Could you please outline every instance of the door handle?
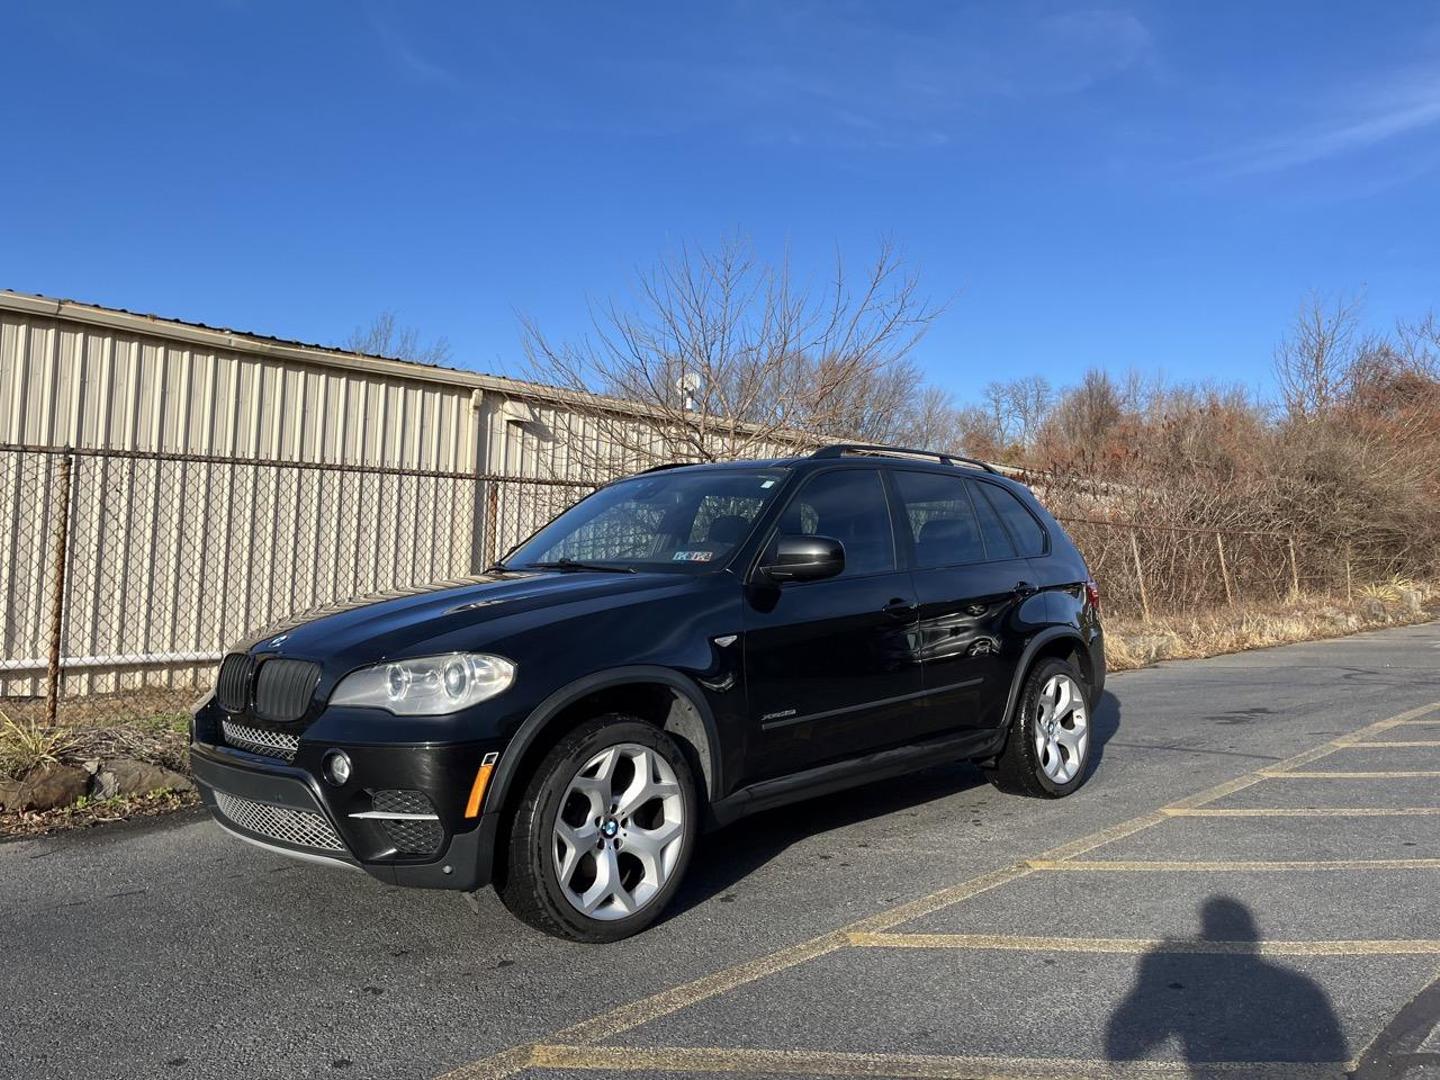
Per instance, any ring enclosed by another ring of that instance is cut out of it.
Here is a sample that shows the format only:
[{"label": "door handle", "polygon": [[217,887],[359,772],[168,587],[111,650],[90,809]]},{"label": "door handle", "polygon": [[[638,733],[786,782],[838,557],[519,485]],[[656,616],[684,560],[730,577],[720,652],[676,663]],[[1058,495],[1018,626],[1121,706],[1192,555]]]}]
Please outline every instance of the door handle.
[{"label": "door handle", "polygon": [[902,598],[894,598],[887,603],[882,610],[884,614],[898,619],[907,617],[915,613],[919,605],[913,601],[909,601]]}]

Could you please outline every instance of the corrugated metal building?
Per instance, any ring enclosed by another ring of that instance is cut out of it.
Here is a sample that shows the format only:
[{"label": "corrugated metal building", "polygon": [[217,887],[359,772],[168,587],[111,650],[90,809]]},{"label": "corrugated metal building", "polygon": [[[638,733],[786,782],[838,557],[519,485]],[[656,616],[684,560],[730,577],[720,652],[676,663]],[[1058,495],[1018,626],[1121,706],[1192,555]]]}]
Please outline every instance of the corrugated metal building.
[{"label": "corrugated metal building", "polygon": [[[62,661],[67,693],[99,693],[134,685],[168,686],[194,680],[235,636],[295,610],[336,598],[472,573],[585,491],[551,432],[566,395],[510,379],[383,358],[61,300],[0,292],[0,517],[0,585],[8,597],[0,638],[0,696],[37,694],[55,635],[55,581],[63,576]],[[61,527],[68,531],[65,566],[57,569],[51,556]],[[61,457],[69,461],[66,496],[58,495]],[[75,457],[37,452],[63,446],[80,452]]]}]

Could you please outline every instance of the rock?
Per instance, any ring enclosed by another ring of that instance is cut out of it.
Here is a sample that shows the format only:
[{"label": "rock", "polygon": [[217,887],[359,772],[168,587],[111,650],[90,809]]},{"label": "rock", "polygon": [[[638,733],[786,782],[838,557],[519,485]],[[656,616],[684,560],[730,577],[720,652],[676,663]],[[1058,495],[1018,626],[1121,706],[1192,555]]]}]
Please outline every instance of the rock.
[{"label": "rock", "polygon": [[0,781],[0,808],[12,811],[44,811],[71,804],[87,794],[90,778],[83,768],[48,762],[33,768],[19,781]]},{"label": "rock", "polygon": [[1365,599],[1361,606],[1361,612],[1365,619],[1378,622],[1388,621],[1388,613],[1382,600],[1373,596]]},{"label": "rock", "polygon": [[1403,588],[1397,591],[1401,606],[1406,616],[1420,616],[1423,612],[1422,597],[1418,590]]},{"label": "rock", "polygon": [[108,798],[119,795],[140,795],[163,789],[182,791],[194,790],[191,781],[183,775],[163,767],[131,759],[122,758],[105,762],[95,774],[91,786],[91,794],[96,798]]}]

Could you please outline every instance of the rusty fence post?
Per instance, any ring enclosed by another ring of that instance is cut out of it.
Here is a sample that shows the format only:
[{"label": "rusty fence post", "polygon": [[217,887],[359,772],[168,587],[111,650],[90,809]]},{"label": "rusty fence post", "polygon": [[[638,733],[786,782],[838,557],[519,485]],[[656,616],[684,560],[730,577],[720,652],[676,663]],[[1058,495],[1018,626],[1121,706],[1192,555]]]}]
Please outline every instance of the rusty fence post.
[{"label": "rusty fence post", "polygon": [[1295,542],[1293,536],[1288,538],[1288,547],[1292,581],[1291,600],[1298,600],[1300,593],[1300,583],[1298,571],[1298,563]]},{"label": "rusty fence post", "polygon": [[1220,532],[1216,531],[1215,535],[1219,560],[1220,569],[1228,604],[1232,609],[1235,605],[1233,591],[1225,554],[1222,536]]},{"label": "rusty fence post", "polygon": [[1147,622],[1151,620],[1151,612],[1142,568],[1139,548],[1135,530],[1131,528],[1130,537],[1132,552],[1143,613]]},{"label": "rusty fence post", "polygon": [[47,726],[56,725],[63,678],[62,664],[66,584],[68,566],[69,528],[71,512],[72,474],[73,455],[68,450],[60,459],[56,481],[56,502],[60,515],[54,543],[51,622],[50,626],[45,715]]},{"label": "rusty fence post", "polygon": [[1352,545],[1347,541],[1345,552],[1345,574],[1346,596],[1347,602],[1353,602],[1352,565]]}]

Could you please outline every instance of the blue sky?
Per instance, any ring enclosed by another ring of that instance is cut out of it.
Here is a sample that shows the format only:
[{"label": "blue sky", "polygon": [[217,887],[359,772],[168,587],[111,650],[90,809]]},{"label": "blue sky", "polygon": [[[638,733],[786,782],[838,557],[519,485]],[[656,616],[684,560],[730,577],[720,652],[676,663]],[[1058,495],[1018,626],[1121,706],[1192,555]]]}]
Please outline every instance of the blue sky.
[{"label": "blue sky", "polygon": [[1089,365],[1266,384],[1271,349],[1305,291],[1364,292],[1375,325],[1425,311],[1440,299],[1440,5],[1433,3],[765,3],[482,4],[364,3],[35,3],[8,4],[0,85],[0,285],[315,341],[337,341],[382,308],[451,342],[462,366],[512,373],[518,366],[517,310],[559,335],[584,330],[588,300],[625,294],[633,270],[685,241],[711,243],[736,230],[816,276],[837,251],[858,264],[887,236],[904,248],[931,296],[956,298],[916,355],[930,377],[966,399],[989,379],[1038,372],[1063,385]]}]

